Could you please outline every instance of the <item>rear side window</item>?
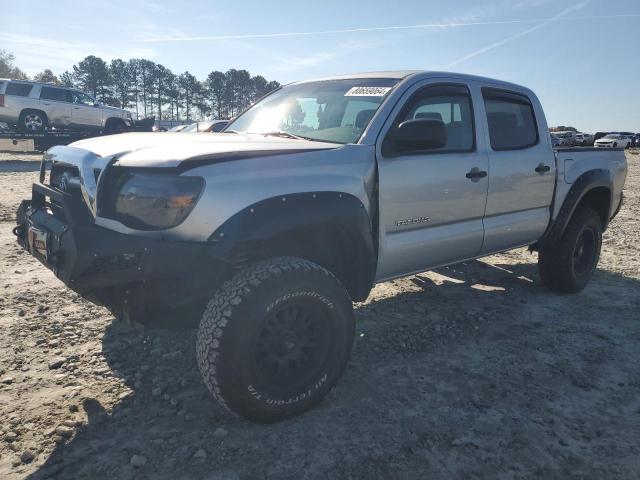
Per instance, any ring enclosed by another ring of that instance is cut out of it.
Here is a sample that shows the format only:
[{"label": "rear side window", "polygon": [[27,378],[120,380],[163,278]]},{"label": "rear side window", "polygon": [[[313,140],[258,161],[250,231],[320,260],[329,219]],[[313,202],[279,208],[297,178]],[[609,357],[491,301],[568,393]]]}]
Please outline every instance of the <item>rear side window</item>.
[{"label": "rear side window", "polygon": [[46,87],[42,87],[40,98],[41,99],[56,101],[65,102],[71,102],[71,93],[67,90],[62,89],[58,88]]},{"label": "rear side window", "polygon": [[8,82],[5,93],[7,95],[20,96],[25,97],[29,95],[32,89],[32,85],[28,84],[19,83],[13,82]]},{"label": "rear side window", "polygon": [[533,108],[529,99],[524,95],[496,89],[484,88],[483,93],[492,150],[512,150],[528,148],[538,143],[539,138]]}]

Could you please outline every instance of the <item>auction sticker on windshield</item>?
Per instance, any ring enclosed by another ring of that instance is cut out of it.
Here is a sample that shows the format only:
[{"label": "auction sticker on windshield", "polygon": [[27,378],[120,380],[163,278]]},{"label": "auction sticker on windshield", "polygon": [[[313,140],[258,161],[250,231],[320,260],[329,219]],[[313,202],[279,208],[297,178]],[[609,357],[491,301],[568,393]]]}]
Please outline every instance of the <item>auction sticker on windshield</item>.
[{"label": "auction sticker on windshield", "polygon": [[384,96],[387,92],[391,90],[391,87],[370,87],[362,86],[360,87],[353,87],[346,92],[344,96]]}]

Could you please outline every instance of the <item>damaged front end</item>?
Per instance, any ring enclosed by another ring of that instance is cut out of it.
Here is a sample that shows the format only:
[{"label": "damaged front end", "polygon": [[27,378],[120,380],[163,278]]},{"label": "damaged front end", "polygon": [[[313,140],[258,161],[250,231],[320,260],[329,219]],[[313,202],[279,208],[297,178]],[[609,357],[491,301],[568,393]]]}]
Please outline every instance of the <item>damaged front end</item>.
[{"label": "damaged front end", "polygon": [[[169,240],[163,238],[121,233],[96,225],[99,189],[108,189],[105,172],[115,159],[99,157],[88,151],[71,147],[54,147],[45,156],[42,163],[39,182],[32,185],[32,199],[22,201],[17,213],[17,226],[14,230],[19,244],[48,268],[70,288],[92,301],[107,306],[116,316],[144,323],[170,311],[187,307],[201,308],[207,296],[224,278],[229,268],[226,262],[216,256],[212,245],[207,243]],[[52,168],[47,179],[47,165]]]}]

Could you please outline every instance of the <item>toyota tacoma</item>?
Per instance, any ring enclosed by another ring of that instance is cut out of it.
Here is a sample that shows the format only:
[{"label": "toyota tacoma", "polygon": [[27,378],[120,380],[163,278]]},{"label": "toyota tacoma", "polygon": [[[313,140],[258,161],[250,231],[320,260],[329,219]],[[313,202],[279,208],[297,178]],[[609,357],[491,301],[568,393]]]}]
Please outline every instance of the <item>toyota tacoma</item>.
[{"label": "toyota tacoma", "polygon": [[[165,312],[198,312],[199,323],[196,347],[198,367],[211,394],[232,412],[257,422],[272,422],[303,412],[319,402],[341,377],[349,358],[354,336],[353,302],[365,300],[375,283],[524,246],[537,252],[541,280],[552,292],[573,293],[582,290],[591,279],[599,259],[603,232],[621,207],[627,164],[622,148],[553,149],[541,103],[530,89],[506,82],[460,74],[406,71],[348,75],[290,84],[267,95],[235,119],[222,132],[205,135],[131,133],[83,140],[68,146],[54,146],[44,155],[39,180],[16,214],[18,242],[70,288],[124,318],[146,324],[157,322]],[[188,313],[172,314],[187,321]]]}]

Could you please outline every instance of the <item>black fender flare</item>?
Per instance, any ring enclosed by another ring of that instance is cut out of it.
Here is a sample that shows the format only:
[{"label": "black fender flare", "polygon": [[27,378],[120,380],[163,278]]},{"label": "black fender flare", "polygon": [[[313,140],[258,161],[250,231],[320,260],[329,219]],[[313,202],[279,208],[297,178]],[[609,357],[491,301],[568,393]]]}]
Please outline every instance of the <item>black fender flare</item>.
[{"label": "black fender flare", "polygon": [[[554,219],[541,239],[537,242],[538,246],[547,246],[556,243],[562,236],[576,208],[587,193],[595,188],[604,187],[608,189],[610,194],[609,205],[611,205],[613,188],[609,170],[603,169],[594,169],[586,172],[579,176],[575,181],[567,194],[555,220]],[[607,228],[609,217],[609,212],[607,212],[605,223],[603,225],[603,231]]]},{"label": "black fender flare", "polygon": [[[257,259],[266,251],[270,255],[299,256],[302,247],[305,258],[318,263],[334,273],[343,283],[353,299],[364,300],[373,286],[377,259],[372,221],[363,203],[355,196],[348,193],[329,191],[288,194],[264,199],[239,211],[223,223],[208,239],[215,244],[216,257],[221,257],[234,266]],[[301,237],[310,245],[300,246]],[[333,251],[336,244],[342,246],[339,251]],[[324,239],[319,244],[315,239]],[[327,245],[325,240],[335,244]]]}]

